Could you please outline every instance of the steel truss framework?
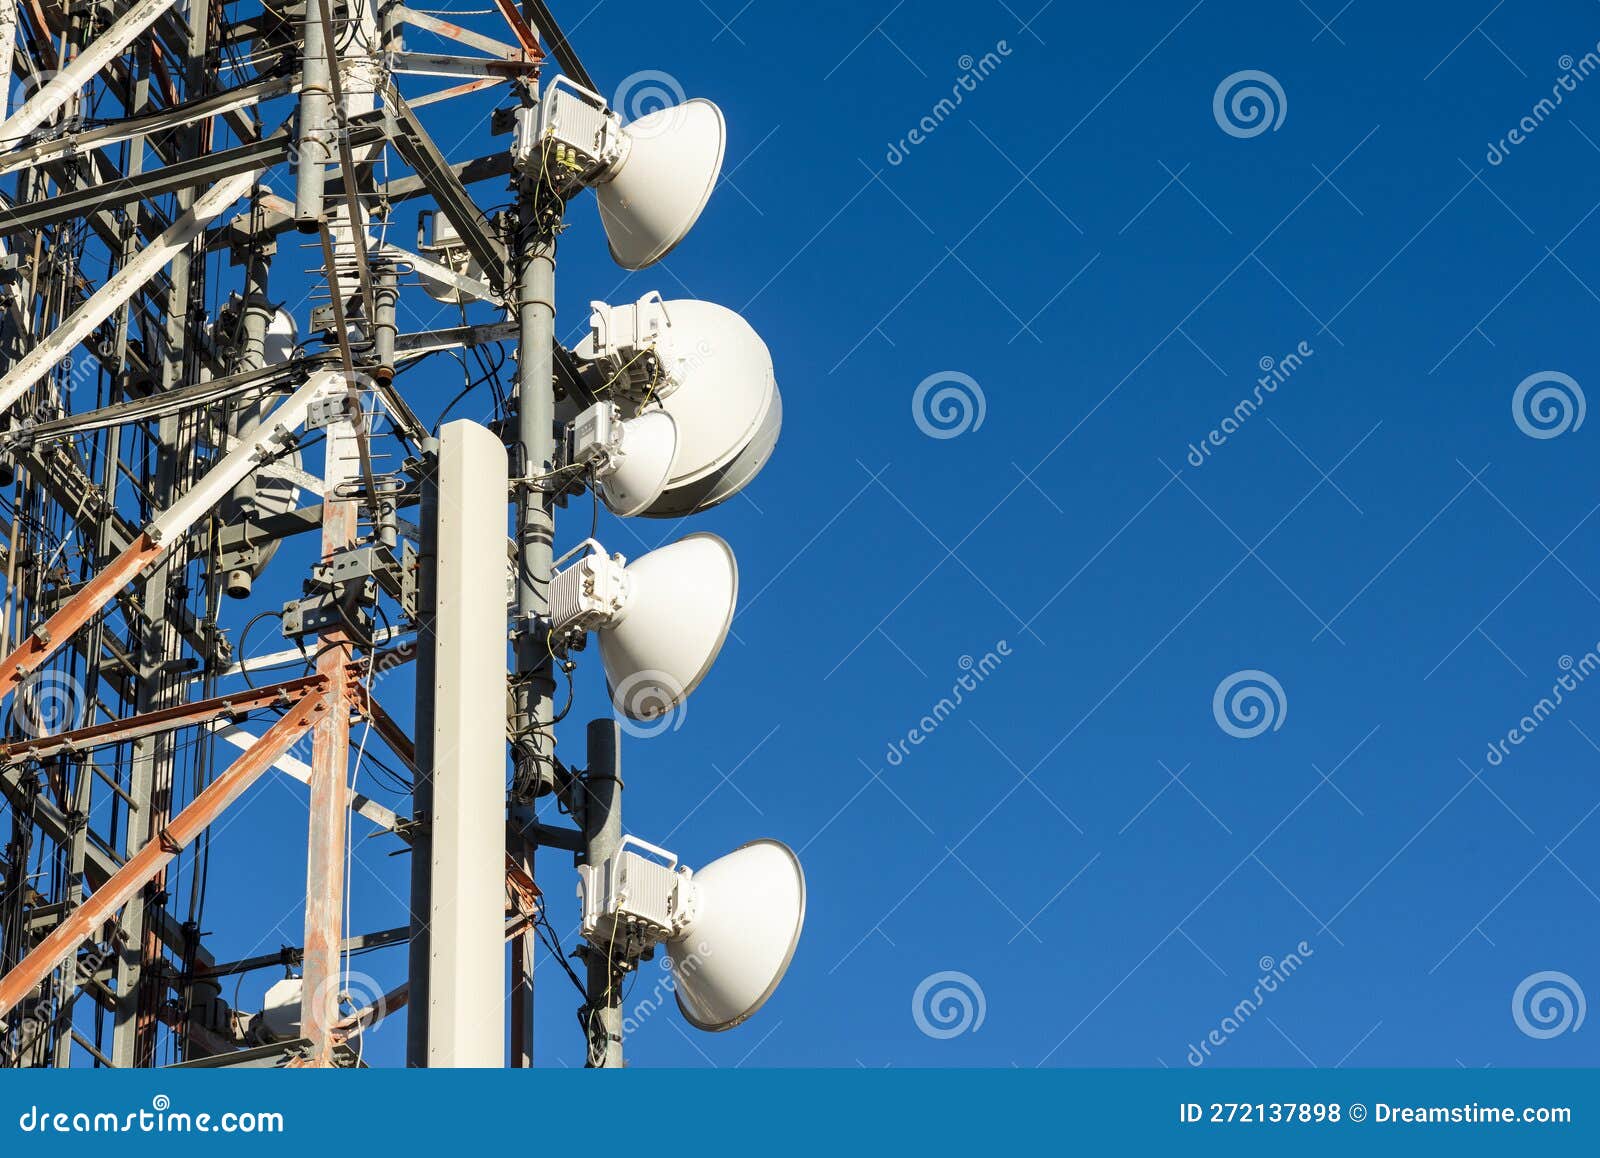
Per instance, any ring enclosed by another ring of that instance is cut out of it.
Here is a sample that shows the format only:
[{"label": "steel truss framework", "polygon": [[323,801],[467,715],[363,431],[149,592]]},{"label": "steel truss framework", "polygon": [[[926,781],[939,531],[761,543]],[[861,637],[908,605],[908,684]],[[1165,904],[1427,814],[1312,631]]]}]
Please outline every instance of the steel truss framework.
[{"label": "steel truss framework", "polygon": [[[542,0],[499,0],[496,34],[461,27],[391,0],[0,0],[0,692],[7,696],[0,753],[0,1065],[350,1064],[350,1043],[377,1015],[413,1001],[411,1061],[425,1057],[426,924],[349,936],[343,926],[346,824],[352,808],[394,832],[426,863],[431,760],[426,696],[419,696],[415,744],[374,694],[381,671],[428,656],[433,438],[400,375],[432,353],[452,351],[497,401],[497,429],[510,449],[517,581],[508,718],[513,790],[507,852],[507,938],[512,944],[512,1065],[532,1064],[532,948],[541,917],[532,854],[538,843],[590,854],[617,836],[616,730],[609,722],[590,729],[592,779],[561,766],[553,750],[554,661],[535,628],[546,607],[556,493],[552,423],[557,367],[551,286],[562,196],[513,172],[506,148],[453,160],[427,124],[461,124],[461,109],[533,104],[547,51],[573,79],[592,84]],[[309,783],[305,940],[298,951],[219,963],[201,931],[220,918],[205,885],[213,822],[260,776],[295,774]],[[250,599],[280,544],[316,532],[321,545],[299,601],[254,616],[280,619],[306,674],[252,687],[229,598]],[[292,961],[304,966],[301,1040],[263,1049],[223,998],[222,979]],[[414,813],[403,817],[348,789],[352,726],[369,729],[414,784]],[[340,1004],[343,953],[410,941],[413,980],[364,1009]],[[617,1056],[614,966],[590,960],[591,1064]],[[416,253],[398,222],[416,210],[436,213],[447,241]],[[531,801],[556,791],[581,821],[576,831],[538,824]],[[405,319],[437,315],[443,299],[460,323],[416,330]],[[298,241],[312,268],[274,276]],[[521,346],[510,383],[500,383],[508,339]],[[322,474],[309,472],[299,453],[321,444]]]}]

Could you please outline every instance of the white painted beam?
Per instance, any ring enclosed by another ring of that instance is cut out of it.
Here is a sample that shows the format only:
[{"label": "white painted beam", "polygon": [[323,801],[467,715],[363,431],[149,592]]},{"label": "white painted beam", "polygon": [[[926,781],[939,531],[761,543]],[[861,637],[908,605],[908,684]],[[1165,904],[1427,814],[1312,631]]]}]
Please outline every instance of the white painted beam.
[{"label": "white painted beam", "polygon": [[112,276],[74,313],[16,363],[0,382],[0,414],[6,411],[118,309],[255,183],[261,170],[225,178],[197,199],[190,210]]},{"label": "white painted beam", "polygon": [[0,125],[0,147],[11,148],[56,112],[108,64],[123,53],[137,36],[147,29],[165,12],[173,6],[174,0],[138,0],[133,7],[79,53],[66,67],[59,71],[27,102]]},{"label": "white painted beam", "polygon": [[[399,823],[399,818],[392,810],[356,792],[351,792],[349,803],[352,809],[384,830],[393,831]],[[226,724],[213,728],[217,735],[241,750],[247,751],[259,742],[259,737],[239,726]],[[285,753],[272,766],[304,784],[309,785],[311,771],[309,765]]]}]

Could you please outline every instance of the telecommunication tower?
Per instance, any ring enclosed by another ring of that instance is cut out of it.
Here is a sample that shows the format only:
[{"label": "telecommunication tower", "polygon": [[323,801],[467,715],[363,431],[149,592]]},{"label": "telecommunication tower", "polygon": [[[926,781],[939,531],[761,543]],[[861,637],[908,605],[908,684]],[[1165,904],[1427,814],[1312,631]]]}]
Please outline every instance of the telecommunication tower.
[{"label": "telecommunication tower", "polygon": [[[712,668],[735,613],[739,569],[726,542],[699,530],[629,561],[596,541],[600,504],[618,518],[682,518],[727,500],[755,478],[775,446],[783,413],[768,348],[739,315],[707,302],[661,298],[593,305],[586,337],[569,349],[555,334],[556,247],[569,201],[593,194],[614,263],[638,271],[662,260],[694,226],[720,178],[726,130],[716,104],[679,98],[631,117],[609,106],[543,0],[500,0],[466,26],[392,0],[0,0],[0,898],[0,1066],[360,1066],[364,1033],[404,1006],[411,1066],[532,1066],[534,948],[542,940],[566,967],[552,916],[578,929],[586,1064],[622,1065],[622,986],[641,959],[667,954],[682,1015],[704,1031],[735,1027],[766,1002],[790,962],[804,918],[805,878],[787,846],[759,839],[696,870],[622,828],[622,735],[671,717]],[[236,804],[263,777],[292,777],[307,786],[304,942],[293,950],[221,961],[206,932],[252,920],[207,883],[213,846],[262,839]],[[411,857],[409,921],[370,933],[350,908],[347,869],[353,827],[389,833]],[[603,666],[613,703],[587,726],[584,768],[557,756],[554,729],[572,708],[572,672],[589,654]],[[407,982],[387,993],[352,993],[351,954],[408,946]],[[547,915],[535,849],[573,855],[581,901]],[[234,978],[288,966],[260,1009],[231,1008]],[[384,676],[414,664],[415,703],[385,703]],[[487,424],[450,416],[472,391],[493,401]],[[397,788],[398,810],[362,794],[362,770]],[[556,517],[570,505],[578,532],[557,540]],[[552,796],[573,824],[548,823]]]}]

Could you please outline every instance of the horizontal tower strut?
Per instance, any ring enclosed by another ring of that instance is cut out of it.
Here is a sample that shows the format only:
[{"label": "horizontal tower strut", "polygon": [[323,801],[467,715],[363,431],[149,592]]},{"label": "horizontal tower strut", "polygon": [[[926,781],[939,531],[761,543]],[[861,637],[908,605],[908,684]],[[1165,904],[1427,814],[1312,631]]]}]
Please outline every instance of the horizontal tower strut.
[{"label": "horizontal tower strut", "polygon": [[115,743],[263,709],[303,694],[307,687],[317,682],[317,676],[307,676],[259,688],[177,705],[52,735],[0,744],[0,763],[8,764],[25,759],[43,759],[64,751],[76,752]]}]

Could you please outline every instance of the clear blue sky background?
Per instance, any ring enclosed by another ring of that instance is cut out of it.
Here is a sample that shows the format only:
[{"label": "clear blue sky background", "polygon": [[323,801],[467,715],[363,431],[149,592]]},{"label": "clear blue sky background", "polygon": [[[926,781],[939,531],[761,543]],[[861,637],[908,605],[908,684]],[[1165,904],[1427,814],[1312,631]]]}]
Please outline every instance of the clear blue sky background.
[{"label": "clear blue sky background", "polygon": [[[1600,78],[1585,80],[1498,166],[1485,155],[1600,38],[1600,7],[1580,0],[1521,5],[1157,2],[1135,5],[976,3],[607,3],[555,5],[603,91],[648,68],[723,106],[730,131],[725,178],[692,237],[659,268],[626,278],[610,263],[591,202],[578,204],[560,250],[561,333],[581,333],[589,299],[694,295],[741,310],[771,345],[787,411],[778,454],[746,495],[683,526],[602,519],[607,546],[633,554],[694,528],[722,533],[739,553],[742,605],[731,641],[675,732],[625,748],[627,828],[699,864],[758,835],[799,849],[811,889],[806,933],[787,980],[760,1016],[726,1036],[697,1034],[669,1010],[646,1018],[627,1044],[634,1065],[1175,1066],[1302,940],[1312,952],[1207,1065],[1555,1065],[1600,1064],[1600,1027],[1537,1040],[1518,1030],[1511,1001],[1524,977],[1554,969],[1600,998],[1600,681],[1581,687],[1497,768],[1485,754],[1600,637],[1600,525],[1592,466],[1600,419],[1553,438],[1529,438],[1512,418],[1517,384],[1543,370],[1600,383],[1593,338],[1600,313]],[[275,780],[247,805],[266,850],[225,829],[216,842],[208,921],[219,957],[261,949],[245,915],[285,914],[264,947],[299,943],[304,792]],[[402,924],[407,861],[387,838],[356,842],[353,927]],[[1282,124],[1251,138],[1225,133],[1212,113],[1218,83],[1242,69],[1269,72],[1285,94]],[[1212,695],[1235,671],[1267,671],[1282,686],[1281,727],[1241,740],[1218,726]],[[912,1013],[918,983],[944,970],[965,972],[983,995],[983,1023],[947,1039],[924,1034]],[[985,400],[981,427],[929,438],[913,418],[918,384],[942,372],[970,375]],[[574,991],[540,955],[539,1063],[580,1064]],[[1185,457],[1254,387],[1262,358],[1280,359],[1304,343],[1313,353],[1199,469]],[[886,754],[1000,640],[1011,655],[898,767]],[[885,156],[986,52],[1010,53],[898,166]],[[539,879],[569,945],[576,912],[569,856],[543,852]],[[560,752],[580,765],[583,721],[606,706],[591,654]],[[432,415],[461,381],[448,363],[410,378],[419,411]],[[459,115],[439,134],[456,160],[494,147]],[[370,1037],[369,1061],[399,1062],[405,1033],[398,1017]],[[385,986],[404,977],[401,949],[358,959]],[[587,533],[587,509],[562,524],[563,547]],[[264,975],[243,984],[240,1005],[257,1001]],[[649,965],[629,1012],[658,979]]]}]

